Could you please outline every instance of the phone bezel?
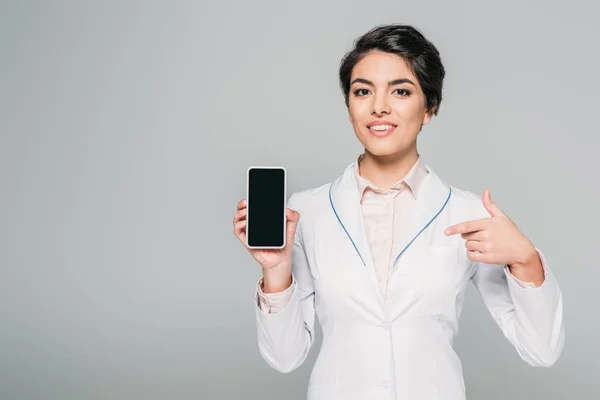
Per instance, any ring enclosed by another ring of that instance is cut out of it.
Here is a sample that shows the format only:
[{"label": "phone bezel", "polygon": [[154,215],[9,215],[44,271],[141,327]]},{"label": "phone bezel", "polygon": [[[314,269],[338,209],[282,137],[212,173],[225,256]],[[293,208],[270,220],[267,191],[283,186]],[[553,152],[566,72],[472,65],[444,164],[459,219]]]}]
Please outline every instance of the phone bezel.
[{"label": "phone bezel", "polygon": [[249,193],[250,179],[250,171],[253,169],[278,169],[284,171],[284,181],[283,200],[284,204],[283,211],[283,245],[279,246],[253,246],[249,245],[248,240],[250,228],[249,220],[246,218],[246,247],[252,249],[282,249],[286,247],[287,243],[287,239],[286,224],[287,220],[286,216],[287,204],[287,171],[285,167],[281,166],[274,166],[255,165],[247,167],[246,178],[246,200],[247,216],[249,215],[250,211]]}]

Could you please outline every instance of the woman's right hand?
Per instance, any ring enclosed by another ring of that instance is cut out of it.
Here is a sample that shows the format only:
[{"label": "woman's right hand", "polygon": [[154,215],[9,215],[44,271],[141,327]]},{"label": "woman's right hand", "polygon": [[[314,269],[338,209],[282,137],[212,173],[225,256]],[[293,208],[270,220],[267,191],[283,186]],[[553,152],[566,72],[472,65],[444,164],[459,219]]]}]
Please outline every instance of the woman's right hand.
[{"label": "woman's right hand", "polygon": [[262,267],[264,278],[265,291],[278,291],[286,288],[281,286],[285,286],[291,278],[292,258],[292,252],[294,244],[294,238],[300,215],[297,211],[286,208],[286,246],[281,249],[254,249],[246,247],[246,223],[247,203],[246,199],[242,199],[238,204],[233,222],[234,228],[234,233],[251,254]]}]

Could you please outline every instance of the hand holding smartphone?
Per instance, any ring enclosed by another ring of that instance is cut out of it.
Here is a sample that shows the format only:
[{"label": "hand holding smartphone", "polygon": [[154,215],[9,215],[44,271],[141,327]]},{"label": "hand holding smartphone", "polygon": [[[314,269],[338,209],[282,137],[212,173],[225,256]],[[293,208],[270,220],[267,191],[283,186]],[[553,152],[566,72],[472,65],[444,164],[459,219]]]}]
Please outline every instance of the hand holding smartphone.
[{"label": "hand holding smartphone", "polygon": [[281,276],[281,280],[287,280],[291,270],[293,241],[299,217],[299,213],[286,207],[287,185],[287,173],[284,167],[252,166],[247,169],[247,197],[238,203],[237,211],[234,218],[234,233],[263,268],[264,273]]}]

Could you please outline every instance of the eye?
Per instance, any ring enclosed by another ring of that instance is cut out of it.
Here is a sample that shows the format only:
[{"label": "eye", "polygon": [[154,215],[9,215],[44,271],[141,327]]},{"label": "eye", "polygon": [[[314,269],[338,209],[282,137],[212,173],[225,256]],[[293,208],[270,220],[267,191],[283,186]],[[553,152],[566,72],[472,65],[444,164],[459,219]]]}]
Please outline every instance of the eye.
[{"label": "eye", "polygon": [[408,90],[404,89],[397,89],[393,92],[396,93],[397,93],[402,96],[406,96],[410,95],[410,92]]},{"label": "eye", "polygon": [[404,89],[396,89],[394,92],[394,93],[401,92],[397,94],[400,94],[402,96],[406,96],[410,95],[410,92],[408,90]]},{"label": "eye", "polygon": [[363,96],[367,94],[368,93],[365,93],[370,91],[367,89],[358,89],[354,91],[354,95],[357,96]]}]

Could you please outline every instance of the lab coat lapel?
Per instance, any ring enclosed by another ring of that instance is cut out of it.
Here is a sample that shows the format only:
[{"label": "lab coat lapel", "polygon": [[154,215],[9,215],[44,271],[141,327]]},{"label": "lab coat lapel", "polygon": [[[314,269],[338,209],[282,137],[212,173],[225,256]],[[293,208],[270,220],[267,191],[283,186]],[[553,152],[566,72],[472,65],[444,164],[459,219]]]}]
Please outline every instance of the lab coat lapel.
[{"label": "lab coat lapel", "polygon": [[332,182],[329,193],[332,212],[334,212],[342,229],[340,229],[340,234],[344,236],[341,240],[350,241],[354,248],[357,262],[356,266],[362,269],[371,283],[372,288],[382,304],[384,300],[375,270],[372,255],[367,236],[360,201],[360,196],[355,175],[355,164],[353,163],[347,167],[342,175]]},{"label": "lab coat lapel", "polygon": [[428,251],[429,241],[424,239],[428,237],[431,238],[431,232],[427,231],[436,218],[443,210],[450,199],[451,195],[450,186],[441,179],[429,165],[424,165],[429,172],[424,179],[421,189],[418,195],[415,209],[411,212],[408,225],[401,236],[402,239],[396,242],[392,252],[395,256],[392,268],[392,273],[399,269],[398,262],[402,257],[408,254],[413,255]]}]

